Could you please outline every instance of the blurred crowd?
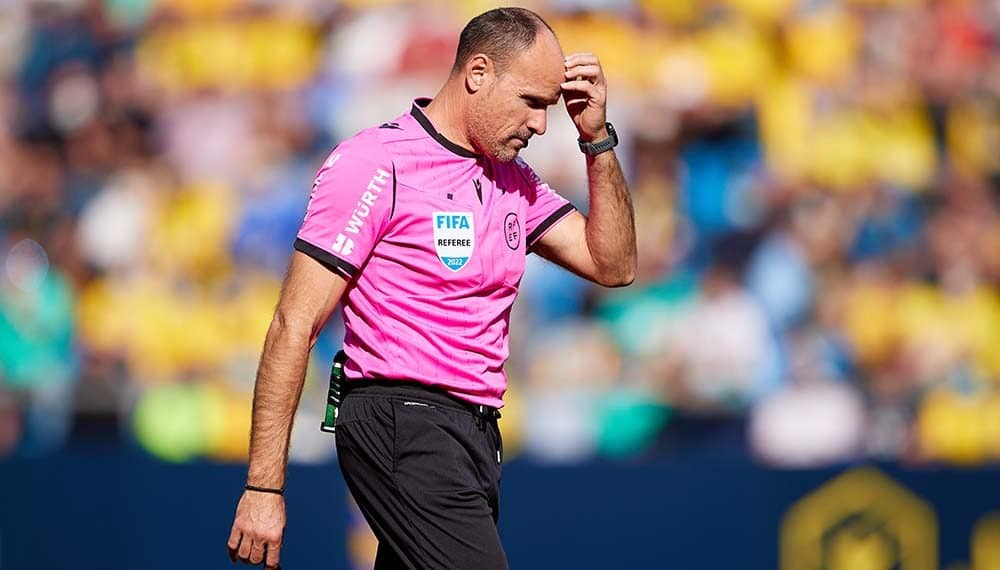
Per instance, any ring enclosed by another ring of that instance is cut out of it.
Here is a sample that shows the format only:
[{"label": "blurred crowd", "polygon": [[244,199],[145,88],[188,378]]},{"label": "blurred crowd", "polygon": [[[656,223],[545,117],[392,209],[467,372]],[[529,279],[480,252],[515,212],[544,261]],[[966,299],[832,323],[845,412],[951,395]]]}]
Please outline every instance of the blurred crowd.
[{"label": "blurred crowd", "polygon": [[[502,423],[509,450],[544,461],[573,463],[597,456],[630,460],[681,453],[749,454],[766,465],[803,467],[873,458],[911,463],[977,465],[1000,458],[1000,4],[995,0],[525,0],[552,23],[566,50],[598,53],[610,82],[609,116],[624,139],[620,151],[635,202],[640,269],[634,286],[600,290],[532,255],[513,316],[508,396]],[[411,98],[433,95],[451,66],[459,30],[467,20],[495,3],[292,0],[29,0],[0,3],[0,428],[0,456],[50,454],[77,437],[122,440],[167,461],[244,459],[257,360],[316,168],[336,142],[409,109]],[[325,400],[325,373],[343,335],[340,323],[332,322],[315,349],[292,444],[293,462],[326,461],[334,453],[331,439],[317,429]],[[554,188],[586,210],[585,168],[563,108],[550,109],[550,132],[523,155]]]}]

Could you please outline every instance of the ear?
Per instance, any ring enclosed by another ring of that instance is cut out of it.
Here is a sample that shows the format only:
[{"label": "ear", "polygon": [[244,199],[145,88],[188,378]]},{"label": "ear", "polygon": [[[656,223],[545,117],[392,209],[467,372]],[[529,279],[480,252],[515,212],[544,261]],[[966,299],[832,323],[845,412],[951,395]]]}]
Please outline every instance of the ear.
[{"label": "ear", "polygon": [[478,53],[471,57],[466,64],[465,69],[465,86],[469,93],[476,93],[486,86],[492,78],[494,74],[494,68],[492,60],[486,54]]}]

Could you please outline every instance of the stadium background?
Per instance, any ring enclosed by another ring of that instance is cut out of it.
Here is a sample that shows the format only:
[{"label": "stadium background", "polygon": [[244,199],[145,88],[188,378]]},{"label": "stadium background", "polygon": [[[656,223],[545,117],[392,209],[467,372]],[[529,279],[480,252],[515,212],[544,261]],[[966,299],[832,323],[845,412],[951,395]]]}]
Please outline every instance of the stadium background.
[{"label": "stadium background", "polygon": [[[511,387],[502,422],[508,458],[502,531],[514,568],[815,568],[1000,568],[1000,473],[1000,31],[1000,2],[961,0],[552,0],[522,2],[547,16],[568,52],[587,49],[600,55],[610,82],[610,117],[624,138],[620,151],[636,205],[640,268],[631,288],[603,291],[531,257],[512,323]],[[406,110],[413,96],[432,95],[448,71],[461,24],[495,3],[292,0],[7,0],[0,3],[0,447],[0,569],[218,566],[243,476],[252,385],[257,360],[314,172],[336,141]],[[337,473],[331,438],[316,429],[325,399],[325,371],[342,333],[334,321],[316,347],[293,438],[286,567],[362,567],[371,544]],[[524,153],[548,183],[583,208],[586,204],[585,175],[569,121],[558,106],[550,111],[550,132]]]}]

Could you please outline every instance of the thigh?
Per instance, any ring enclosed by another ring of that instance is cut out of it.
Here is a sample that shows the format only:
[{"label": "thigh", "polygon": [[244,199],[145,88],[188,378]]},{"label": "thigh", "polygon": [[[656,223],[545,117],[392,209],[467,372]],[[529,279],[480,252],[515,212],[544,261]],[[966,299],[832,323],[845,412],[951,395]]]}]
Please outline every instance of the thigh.
[{"label": "thigh", "polygon": [[337,429],[338,457],[348,486],[380,542],[379,568],[393,568],[397,561],[385,549],[391,549],[401,568],[502,570],[507,568],[488,495],[467,445],[470,437],[480,437],[471,415],[430,405],[391,399],[360,398],[351,404],[349,396],[344,403]]},{"label": "thigh", "polygon": [[419,544],[424,545],[424,567],[433,568],[498,570],[507,568],[506,558],[501,545],[491,500],[490,473],[484,470],[483,459],[493,454],[484,452],[485,433],[471,414],[450,409],[398,401],[396,407],[396,481],[400,494],[416,521],[415,534]]},{"label": "thigh", "polygon": [[344,398],[337,421],[335,438],[338,462],[345,481],[360,510],[379,542],[379,559],[383,559],[383,563],[375,567],[386,570],[394,568],[413,568],[401,564],[387,563],[381,555],[385,548],[399,549],[404,546],[400,538],[406,534],[399,527],[407,523],[402,517],[403,507],[400,503],[393,479],[394,459],[394,421],[390,402],[368,397],[357,397],[349,395]]}]

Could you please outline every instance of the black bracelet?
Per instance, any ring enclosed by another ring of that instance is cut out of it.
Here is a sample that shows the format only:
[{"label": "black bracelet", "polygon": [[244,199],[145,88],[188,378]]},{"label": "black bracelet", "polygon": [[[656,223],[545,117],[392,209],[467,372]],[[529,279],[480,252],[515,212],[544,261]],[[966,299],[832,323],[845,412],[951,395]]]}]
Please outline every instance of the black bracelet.
[{"label": "black bracelet", "polygon": [[248,484],[245,485],[245,490],[267,493],[275,494],[279,495],[283,495],[284,489],[282,488],[274,488],[260,487]]}]

